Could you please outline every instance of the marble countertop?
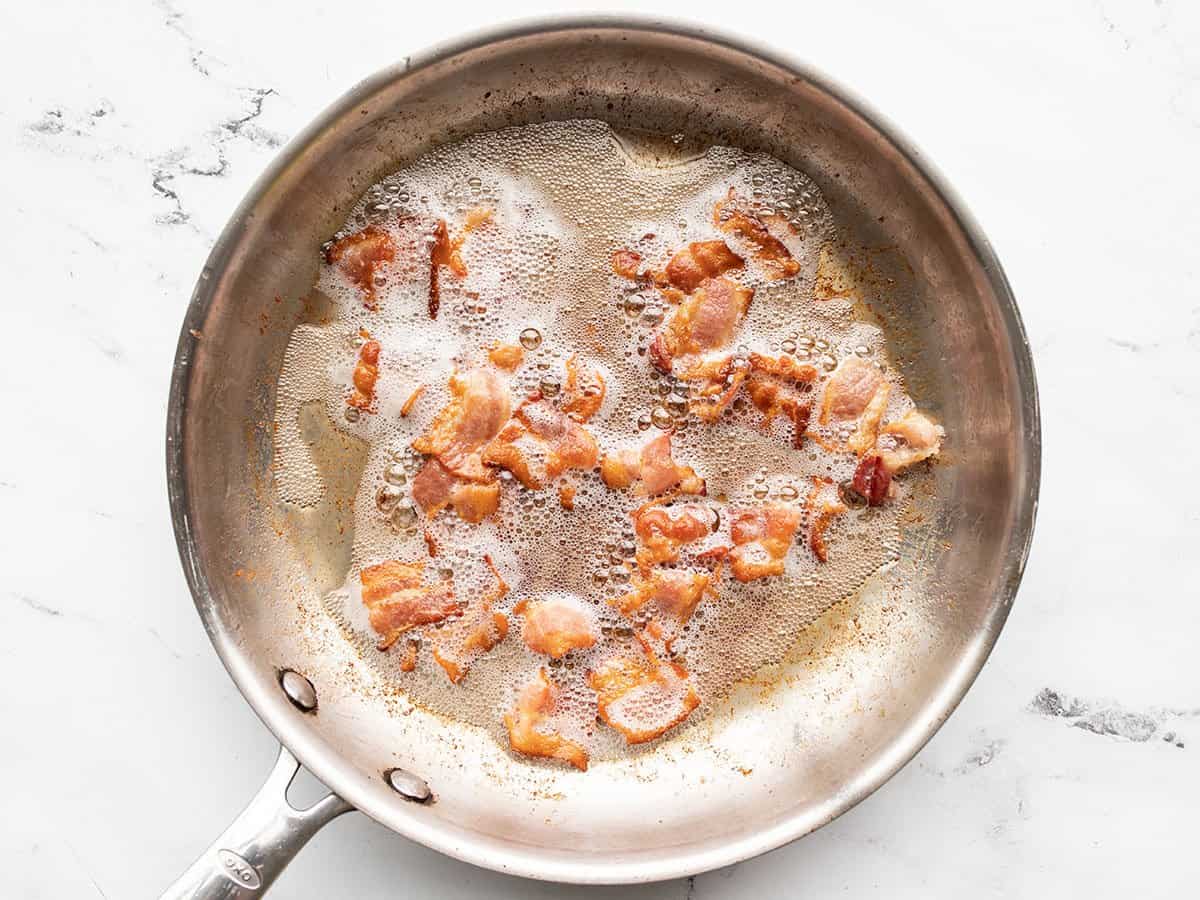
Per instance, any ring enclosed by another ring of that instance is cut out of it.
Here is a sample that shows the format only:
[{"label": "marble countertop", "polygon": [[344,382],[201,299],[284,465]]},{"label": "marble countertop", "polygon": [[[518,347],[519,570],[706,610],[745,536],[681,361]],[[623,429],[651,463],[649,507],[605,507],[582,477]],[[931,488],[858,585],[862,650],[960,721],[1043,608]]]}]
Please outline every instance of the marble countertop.
[{"label": "marble countertop", "polygon": [[[332,823],[280,879],[274,897],[729,897],[1194,896],[1200,885],[1200,651],[1200,483],[1194,464],[1200,433],[1200,53],[1200,7],[1180,0],[981,4],[799,4],[757,17],[723,3],[696,0],[653,8],[734,29],[805,58],[886,110],[958,187],[992,239],[1012,281],[1035,349],[1045,422],[1044,482],[1036,539],[1019,600],[993,656],[962,706],[915,760],[867,801],[811,837],[754,861],[691,879],[625,890],[535,884],[471,868],[398,838],[359,814]],[[155,897],[227,823],[269,771],[276,746],[227,677],[196,618],[175,553],[162,470],[165,408],[175,340],[194,278],[228,214],[280,145],[350,85],[376,69],[471,25],[550,10],[551,3],[460,4],[450,17],[392,2],[322,3],[146,2],[22,4],[8,13],[0,44],[5,99],[0,110],[0,202],[8,325],[0,337],[0,401],[10,413],[0,447],[0,769],[7,777],[0,826],[0,897]]]}]

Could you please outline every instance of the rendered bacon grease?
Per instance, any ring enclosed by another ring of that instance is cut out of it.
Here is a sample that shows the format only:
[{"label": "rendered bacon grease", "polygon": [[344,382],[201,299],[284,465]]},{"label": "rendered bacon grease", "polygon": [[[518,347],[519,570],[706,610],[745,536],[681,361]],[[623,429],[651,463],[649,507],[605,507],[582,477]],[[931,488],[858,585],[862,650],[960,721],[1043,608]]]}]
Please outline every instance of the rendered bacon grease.
[{"label": "rendered bacon grease", "polygon": [[[886,355],[884,333],[855,314],[853,291],[828,289],[834,227],[818,190],[804,175],[771,158],[719,146],[686,158],[655,138],[616,133],[600,122],[548,123],[478,135],[431,153],[373,186],[324,249],[313,297],[331,314],[293,330],[276,393],[275,484],[281,499],[300,510],[318,510],[332,482],[365,456],[353,508],[353,548],[347,580],[323,604],[373,667],[424,707],[486,729],[518,755],[576,769],[633,752],[702,716],[735,682],[780,659],[812,620],[896,557],[899,519],[945,437],[932,415],[918,410]],[[317,451],[326,445],[348,446],[345,459]]]}]

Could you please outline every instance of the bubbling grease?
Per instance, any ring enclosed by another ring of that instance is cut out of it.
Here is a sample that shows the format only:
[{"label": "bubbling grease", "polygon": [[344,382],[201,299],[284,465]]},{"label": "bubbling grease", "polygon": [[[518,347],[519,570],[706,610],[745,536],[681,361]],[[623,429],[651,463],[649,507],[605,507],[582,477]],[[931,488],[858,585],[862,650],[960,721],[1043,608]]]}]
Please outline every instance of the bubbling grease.
[{"label": "bubbling grease", "polygon": [[[892,385],[888,419],[913,406],[885,353],[884,334],[856,318],[848,300],[813,301],[812,290],[820,248],[832,239],[831,217],[815,185],[803,174],[766,155],[717,146],[683,160],[644,162],[638,148],[659,145],[637,134],[616,134],[600,121],[549,122],[480,135],[434,151],[371,187],[344,224],[343,234],[374,224],[391,232],[401,255],[424,240],[405,221],[445,218],[453,234],[473,207],[491,207],[494,220],[469,234],[461,250],[468,276],[441,275],[441,314],[433,321],[427,314],[428,264],[389,266],[376,278],[376,309],[365,308],[358,289],[327,265],[314,288],[334,301],[332,322],[295,328],[277,387],[276,484],[281,501],[311,509],[325,493],[324,477],[301,422],[301,408],[323,403],[327,428],[356,436],[370,449],[354,503],[353,559],[344,586],[328,594],[323,606],[368,663],[416,702],[440,714],[488,729],[507,745],[501,722],[518,689],[543,666],[561,693],[551,724],[599,760],[629,753],[620,734],[600,724],[586,674],[614,652],[639,653],[631,623],[608,604],[629,589],[636,546],[630,513],[643,498],[606,488],[596,472],[569,472],[565,480],[577,488],[573,511],[560,508],[556,483],[532,492],[501,471],[501,508],[488,522],[470,526],[447,510],[428,522],[412,501],[410,486],[423,458],[408,448],[448,399],[447,380],[454,369],[487,362],[482,349],[497,341],[522,344],[525,361],[509,378],[514,402],[536,389],[550,396],[565,382],[565,361],[572,355],[602,371],[608,387],[603,407],[587,425],[603,452],[641,445],[663,431],[671,431],[674,457],[707,480],[708,497],[687,499],[719,511],[718,532],[684,548],[678,567],[689,567],[704,549],[730,543],[727,509],[773,501],[802,505],[815,475],[841,482],[851,478],[856,461],[849,453],[831,454],[811,439],[795,450],[786,416],[764,429],[761,415],[741,397],[711,426],[688,414],[689,385],[654,371],[645,355],[648,341],[671,307],[658,292],[612,274],[609,262],[614,249],[632,248],[657,267],[686,242],[723,237],[748,263],[735,277],[757,291],[734,345],[739,352],[790,353],[822,372],[812,397],[817,408],[824,379],[840,360],[855,354],[877,363]],[[894,558],[910,477],[897,500],[882,507],[849,509],[828,530],[829,562],[819,564],[808,547],[802,522],[780,576],[742,585],[725,574],[674,642],[703,701],[694,721],[737,681],[782,658],[806,625]],[[429,578],[452,577],[459,598],[479,597],[495,583],[483,557],[488,553],[511,588],[495,609],[511,616],[508,638],[476,660],[462,683],[453,686],[422,645],[416,671],[401,672],[399,651],[378,652],[357,584],[360,568],[386,559],[427,560],[426,529],[440,549],[426,569]],[[553,661],[524,647],[513,605],[566,593],[594,610],[602,636],[594,647]],[[712,209],[731,190],[761,214],[781,216],[792,226],[786,243],[802,269],[791,280],[765,282],[744,243],[715,229]],[[358,414],[347,406],[353,366],[365,332],[382,344],[374,411]],[[406,417],[399,412],[417,387],[425,387]]]}]

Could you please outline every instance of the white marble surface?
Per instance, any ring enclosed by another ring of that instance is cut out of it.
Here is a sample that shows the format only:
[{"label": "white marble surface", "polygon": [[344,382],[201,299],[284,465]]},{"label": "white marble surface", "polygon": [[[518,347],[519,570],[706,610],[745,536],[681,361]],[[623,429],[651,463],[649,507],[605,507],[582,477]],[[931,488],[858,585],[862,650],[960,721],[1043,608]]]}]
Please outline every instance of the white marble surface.
[{"label": "white marble surface", "polygon": [[[965,4],[787,4],[789,12],[748,15],[755,5],[697,1],[654,6],[776,42],[869,97],[925,148],[973,207],[1008,269],[1036,351],[1046,430],[1041,517],[1024,587],[995,653],[966,701],[921,755],[878,793],[818,834],[763,858],[698,878],[630,890],[589,890],[528,883],[447,860],[352,814],[323,831],[279,882],[276,897],[634,897],[1186,897],[1200,893],[1200,577],[1200,256],[1200,6],[1180,0]],[[467,2],[447,7],[361,0],[355,3],[142,2],[21,4],[6,10],[0,34],[0,196],[5,327],[0,334],[0,402],[7,413],[0,448],[0,715],[0,897],[153,897],[228,821],[269,769],[275,746],[225,675],[192,610],[171,538],[162,465],[165,404],[176,335],[193,281],[225,218],[280,144],[359,77],[469,25],[548,10],[552,4]],[[1057,716],[1030,704],[1046,689],[1068,696]]]}]

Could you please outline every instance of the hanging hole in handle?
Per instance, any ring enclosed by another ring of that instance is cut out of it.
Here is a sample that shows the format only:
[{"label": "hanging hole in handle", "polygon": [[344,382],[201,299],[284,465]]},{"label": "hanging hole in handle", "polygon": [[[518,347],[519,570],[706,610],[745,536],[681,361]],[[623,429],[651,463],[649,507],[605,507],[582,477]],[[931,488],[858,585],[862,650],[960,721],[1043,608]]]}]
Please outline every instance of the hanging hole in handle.
[{"label": "hanging hole in handle", "polygon": [[428,804],[434,801],[433,794],[427,782],[423,779],[406,770],[397,767],[385,770],[382,774],[386,783],[404,799],[421,804]]}]

